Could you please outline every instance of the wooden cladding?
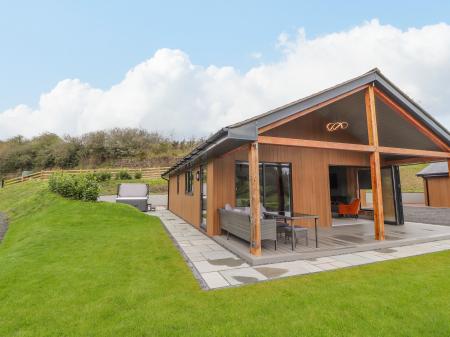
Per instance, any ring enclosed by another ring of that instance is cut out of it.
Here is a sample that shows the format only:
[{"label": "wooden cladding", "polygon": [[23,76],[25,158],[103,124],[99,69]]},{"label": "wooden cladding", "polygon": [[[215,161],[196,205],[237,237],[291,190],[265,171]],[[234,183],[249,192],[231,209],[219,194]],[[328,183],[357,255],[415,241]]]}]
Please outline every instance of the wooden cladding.
[{"label": "wooden cladding", "polygon": [[[319,225],[327,227],[332,225],[330,198],[329,175],[329,165],[359,166],[370,167],[369,157],[367,153],[338,150],[295,147],[277,145],[259,144],[259,162],[290,163],[292,168],[292,189],[293,211],[320,215]],[[218,209],[228,204],[235,207],[235,167],[236,161],[248,161],[248,149],[242,148],[237,151],[233,151],[219,158],[214,159],[214,181],[215,187],[214,192],[215,198],[214,202],[208,205],[208,214],[212,214],[214,228],[219,228]],[[309,222],[301,225],[310,226]],[[208,184],[208,192],[210,184]]]},{"label": "wooden cladding", "polygon": [[[180,178],[176,175],[170,177],[169,190],[169,195],[170,199],[169,204],[169,210],[183,219],[196,227],[200,227],[200,183],[197,179],[193,179],[192,189],[193,188],[192,194],[185,194],[184,192],[186,188],[185,184],[184,173],[181,173]],[[177,193],[177,178],[178,180],[178,186],[180,193]],[[196,167],[193,171],[195,172],[200,169]]]},{"label": "wooden cladding", "polygon": [[450,177],[430,177],[424,178],[424,181],[426,197],[427,206],[434,207],[450,207]]}]

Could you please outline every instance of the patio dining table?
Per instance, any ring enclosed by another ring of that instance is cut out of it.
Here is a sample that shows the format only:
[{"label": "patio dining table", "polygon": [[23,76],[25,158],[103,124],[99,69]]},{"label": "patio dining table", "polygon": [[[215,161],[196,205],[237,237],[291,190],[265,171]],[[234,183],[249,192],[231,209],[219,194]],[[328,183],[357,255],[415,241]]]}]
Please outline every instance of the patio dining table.
[{"label": "patio dining table", "polygon": [[264,215],[270,217],[278,219],[283,219],[285,222],[290,221],[292,237],[291,242],[292,240],[292,250],[295,250],[295,226],[294,222],[297,220],[303,220],[314,219],[315,237],[315,245],[317,249],[318,247],[318,237],[317,224],[319,217],[318,215],[317,215],[302,213],[295,212],[289,215],[283,215],[271,212],[264,212]]}]

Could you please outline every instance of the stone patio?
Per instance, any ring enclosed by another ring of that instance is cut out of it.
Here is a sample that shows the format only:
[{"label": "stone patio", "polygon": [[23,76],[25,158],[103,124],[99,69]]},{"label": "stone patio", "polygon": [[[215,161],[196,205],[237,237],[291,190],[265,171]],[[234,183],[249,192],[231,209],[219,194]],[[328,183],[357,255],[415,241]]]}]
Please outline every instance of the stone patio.
[{"label": "stone patio", "polygon": [[403,245],[387,248],[371,249],[350,253],[342,253],[324,257],[306,258],[291,261],[251,266],[247,262],[223,247],[218,243],[177,216],[165,209],[156,209],[158,210],[147,214],[158,216],[174,242],[204,289],[213,289],[229,287],[292,276],[301,275],[349,267],[418,255],[439,251],[450,250],[450,239],[442,239],[436,238],[432,241],[407,245]]}]

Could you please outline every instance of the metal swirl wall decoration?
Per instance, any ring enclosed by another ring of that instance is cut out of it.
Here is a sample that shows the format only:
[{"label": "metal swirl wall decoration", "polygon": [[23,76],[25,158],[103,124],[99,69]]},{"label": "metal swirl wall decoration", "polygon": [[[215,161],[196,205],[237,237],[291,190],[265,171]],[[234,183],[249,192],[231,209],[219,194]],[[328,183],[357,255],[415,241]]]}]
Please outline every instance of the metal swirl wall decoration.
[{"label": "metal swirl wall decoration", "polygon": [[344,121],[340,122],[331,122],[327,124],[326,123],[326,128],[328,132],[333,132],[339,130],[339,129],[344,130],[348,128],[349,127],[349,123]]}]

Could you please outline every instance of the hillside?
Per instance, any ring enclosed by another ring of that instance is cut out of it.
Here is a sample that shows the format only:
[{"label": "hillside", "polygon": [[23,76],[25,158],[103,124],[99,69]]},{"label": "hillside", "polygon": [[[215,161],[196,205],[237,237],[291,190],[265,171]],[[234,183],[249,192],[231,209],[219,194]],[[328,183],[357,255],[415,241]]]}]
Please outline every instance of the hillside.
[{"label": "hillside", "polygon": [[423,192],[424,190],[423,179],[416,176],[417,173],[427,166],[427,164],[418,164],[414,165],[400,166],[400,178],[401,182],[402,192]]},{"label": "hillside", "polygon": [[79,137],[60,137],[54,134],[48,133],[29,139],[19,136],[0,142],[0,178],[20,175],[22,171],[34,171],[57,168],[65,169],[72,168],[128,167],[153,167],[170,166],[178,159],[193,149],[201,139],[177,140],[162,136],[156,132],[152,133],[142,129],[117,128],[110,130],[93,132],[85,134]]}]

